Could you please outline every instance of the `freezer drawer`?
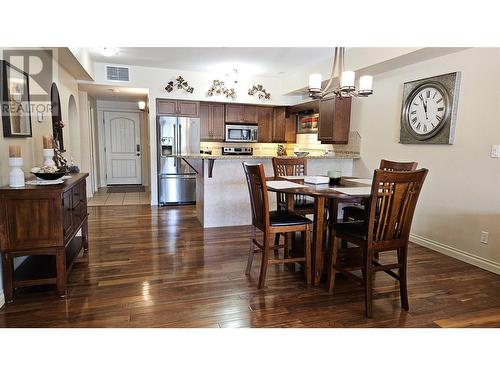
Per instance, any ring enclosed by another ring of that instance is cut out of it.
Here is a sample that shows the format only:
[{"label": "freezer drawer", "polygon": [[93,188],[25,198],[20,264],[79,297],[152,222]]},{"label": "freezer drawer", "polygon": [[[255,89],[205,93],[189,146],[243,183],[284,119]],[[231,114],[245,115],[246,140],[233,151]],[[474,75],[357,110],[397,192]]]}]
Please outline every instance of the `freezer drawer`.
[{"label": "freezer drawer", "polygon": [[195,203],[196,199],[196,176],[188,175],[183,176],[181,175],[174,175],[170,176],[160,176],[159,181],[159,203],[162,205],[166,205]]}]

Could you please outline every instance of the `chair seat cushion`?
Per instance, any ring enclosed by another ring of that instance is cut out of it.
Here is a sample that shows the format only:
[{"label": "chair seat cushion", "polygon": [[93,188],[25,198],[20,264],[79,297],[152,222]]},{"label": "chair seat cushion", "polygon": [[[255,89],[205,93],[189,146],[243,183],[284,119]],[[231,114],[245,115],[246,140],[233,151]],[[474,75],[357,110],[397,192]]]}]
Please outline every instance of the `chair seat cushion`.
[{"label": "chair seat cushion", "polygon": [[343,234],[361,239],[366,240],[366,231],[367,233],[366,223],[363,221],[351,221],[349,222],[338,222],[333,224],[333,229],[335,233],[341,235]]},{"label": "chair seat cushion", "polygon": [[298,225],[311,224],[312,222],[311,220],[304,216],[292,213],[285,211],[271,211],[270,214],[270,226],[283,226]]},{"label": "chair seat cushion", "polygon": [[365,210],[364,206],[345,206],[347,207],[343,207],[343,215],[344,219],[349,218],[349,219],[360,220],[364,220],[365,218]]}]

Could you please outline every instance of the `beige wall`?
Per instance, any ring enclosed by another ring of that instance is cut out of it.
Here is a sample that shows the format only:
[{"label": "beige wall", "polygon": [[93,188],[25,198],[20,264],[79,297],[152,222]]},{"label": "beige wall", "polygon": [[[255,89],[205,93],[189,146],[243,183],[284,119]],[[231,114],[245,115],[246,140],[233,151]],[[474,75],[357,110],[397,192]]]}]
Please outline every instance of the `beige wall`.
[{"label": "beige wall", "polygon": [[[39,123],[36,117],[36,113],[32,113],[31,119],[32,125],[32,137],[28,138],[4,138],[3,134],[3,130],[0,130],[0,186],[9,184],[8,149],[8,145],[20,145],[22,150],[22,155],[24,159],[24,170],[27,178],[30,177],[29,171],[34,165],[39,165],[43,162],[42,153],[42,136],[52,134],[52,124],[50,116],[45,115],[43,122]],[[56,70],[58,74],[52,79],[56,83],[60,94],[62,118],[66,125],[63,131],[64,137],[64,144],[67,151],[65,155],[68,159],[72,156],[72,150],[71,139],[79,139],[79,126],[78,121],[69,124],[69,99],[72,94],[76,101],[77,113],[78,111],[78,89],[76,81],[62,66],[58,65]],[[47,101],[50,101],[50,87],[43,87],[44,91],[48,92]],[[76,164],[80,163],[80,159],[75,159]],[[55,59],[53,64],[58,64]]]},{"label": "beige wall", "polygon": [[[440,251],[493,271],[500,274],[500,159],[489,158],[489,151],[492,144],[500,144],[500,49],[474,48],[401,68],[374,76],[374,95],[369,98],[355,100],[352,111],[352,130],[358,130],[361,136],[361,160],[355,161],[354,174],[360,176],[368,176],[377,167],[381,158],[418,161],[420,167],[429,168],[429,173],[421,195],[412,229],[414,240]],[[399,144],[400,117],[404,82],[459,70],[462,75],[454,145],[407,145]],[[480,244],[481,230],[489,231],[489,244]]]}]

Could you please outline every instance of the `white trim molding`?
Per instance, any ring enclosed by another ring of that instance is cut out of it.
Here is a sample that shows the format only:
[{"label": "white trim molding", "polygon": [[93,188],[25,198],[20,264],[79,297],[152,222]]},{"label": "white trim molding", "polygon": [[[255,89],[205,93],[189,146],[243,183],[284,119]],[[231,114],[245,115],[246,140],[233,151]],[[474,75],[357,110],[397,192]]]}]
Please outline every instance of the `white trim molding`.
[{"label": "white trim molding", "polygon": [[438,252],[473,265],[486,270],[500,275],[500,263],[489,260],[476,255],[470,254],[465,251],[458,249],[452,247],[423,237],[415,234],[410,234],[410,241]]},{"label": "white trim molding", "polygon": [[0,308],[2,308],[5,303],[5,297],[3,291],[4,290],[0,291]]}]

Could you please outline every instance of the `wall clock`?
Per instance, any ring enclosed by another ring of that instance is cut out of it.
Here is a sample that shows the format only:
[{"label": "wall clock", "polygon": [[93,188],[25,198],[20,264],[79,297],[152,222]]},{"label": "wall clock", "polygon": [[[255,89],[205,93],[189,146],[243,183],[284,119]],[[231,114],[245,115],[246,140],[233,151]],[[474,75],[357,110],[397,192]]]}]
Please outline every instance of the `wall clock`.
[{"label": "wall clock", "polygon": [[437,76],[404,83],[403,98],[401,118],[400,143],[407,144],[453,144],[454,140],[455,127],[461,72],[456,72]]}]

